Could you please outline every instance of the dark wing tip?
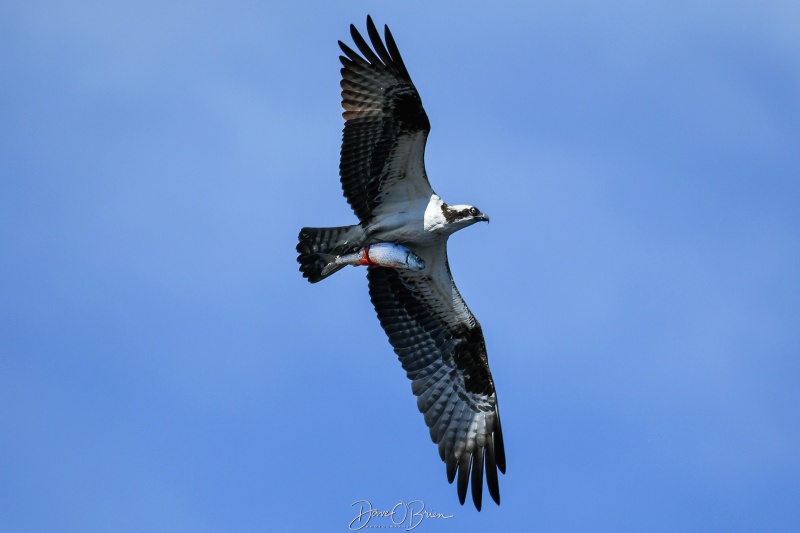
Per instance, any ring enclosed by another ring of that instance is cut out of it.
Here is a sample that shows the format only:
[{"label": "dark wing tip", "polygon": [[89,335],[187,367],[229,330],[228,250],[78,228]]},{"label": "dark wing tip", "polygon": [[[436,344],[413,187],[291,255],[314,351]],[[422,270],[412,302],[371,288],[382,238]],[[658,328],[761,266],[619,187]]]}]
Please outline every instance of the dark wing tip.
[{"label": "dark wing tip", "polygon": [[350,59],[358,63],[374,65],[388,70],[405,81],[410,83],[410,77],[398,49],[395,41],[387,25],[384,25],[384,39],[381,38],[377,28],[371,16],[367,14],[367,34],[372,45],[370,46],[354,24],[350,24],[350,33],[353,41],[359,51],[360,55],[339,40],[339,46]]},{"label": "dark wing tip", "polygon": [[[382,61],[370,47],[355,26],[351,24],[350,29],[351,37],[364,58],[372,65],[376,65],[380,67],[385,66]],[[374,28],[374,24],[370,25],[368,24],[368,33]],[[368,22],[371,22],[370,18]]]},{"label": "dark wing tip", "polygon": [[471,458],[462,458],[458,464],[458,469],[457,490],[460,503],[464,506],[470,477]]},{"label": "dark wing tip", "polygon": [[408,72],[398,48],[390,30],[386,24],[385,29],[385,39],[387,48],[392,60],[400,75],[410,80],[410,76]]},{"label": "dark wing tip", "polygon": [[450,458],[446,463],[446,471],[447,475],[448,483],[452,484],[455,478],[456,473],[457,469],[457,463],[454,457],[450,457]]},{"label": "dark wing tip", "polygon": [[378,55],[385,66],[396,75],[399,74],[398,70],[394,64],[393,58],[387,50],[375,25],[368,23],[368,35],[375,51]]},{"label": "dark wing tip", "polygon": [[488,441],[485,453],[486,481],[488,490],[490,495],[497,505],[500,505],[500,501],[499,482],[497,472],[497,466],[495,458],[494,445],[491,436]]},{"label": "dark wing tip", "polygon": [[504,475],[506,472],[506,463],[502,431],[499,414],[499,411],[496,416],[497,424],[493,435],[495,456],[497,467]]},{"label": "dark wing tip", "polygon": [[471,481],[472,487],[472,493],[473,501],[477,510],[480,511],[482,502],[483,475],[484,471],[484,451],[482,448],[478,448],[474,453],[472,459],[472,477]]}]

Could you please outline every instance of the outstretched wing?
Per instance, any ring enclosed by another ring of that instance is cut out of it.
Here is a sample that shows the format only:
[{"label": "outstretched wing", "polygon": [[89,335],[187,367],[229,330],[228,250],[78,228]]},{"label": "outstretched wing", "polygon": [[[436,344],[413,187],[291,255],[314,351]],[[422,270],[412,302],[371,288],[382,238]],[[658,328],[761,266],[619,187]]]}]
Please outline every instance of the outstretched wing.
[{"label": "outstretched wing", "polygon": [[448,480],[451,484],[458,474],[457,488],[460,502],[464,504],[471,471],[472,495],[477,510],[481,508],[484,468],[490,496],[499,504],[498,470],[505,473],[505,452],[495,390],[489,367],[484,339],[480,325],[466,305],[453,282],[447,261],[445,246],[414,250],[426,261],[427,269],[417,272],[370,266],[368,273],[370,296],[381,324],[412,383],[412,391],[418,398],[417,403],[446,467]]},{"label": "outstretched wing", "polygon": [[340,165],[340,177],[345,197],[361,222],[365,222],[384,210],[397,211],[390,204],[421,200],[427,201],[433,192],[428,182],[424,168],[424,149],[430,125],[416,89],[411,80],[389,29],[385,27],[385,46],[372,20],[367,17],[367,29],[372,49],[352,24],[350,28],[351,34],[361,56],[339,40],[339,45],[345,55],[340,57],[343,67],[341,71],[342,104],[345,120]]}]

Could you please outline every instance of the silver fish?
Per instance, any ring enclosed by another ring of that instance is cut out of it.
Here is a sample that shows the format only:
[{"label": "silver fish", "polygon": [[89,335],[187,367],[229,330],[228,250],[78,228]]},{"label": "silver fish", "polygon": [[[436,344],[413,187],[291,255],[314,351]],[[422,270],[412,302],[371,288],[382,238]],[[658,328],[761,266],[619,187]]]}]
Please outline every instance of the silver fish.
[{"label": "silver fish", "polygon": [[358,266],[362,265],[373,266],[380,266],[398,269],[406,269],[414,271],[425,269],[425,263],[422,259],[407,248],[399,244],[383,242],[369,245],[356,252],[341,255],[319,254],[328,264],[323,269],[321,273],[323,277],[344,265]]}]

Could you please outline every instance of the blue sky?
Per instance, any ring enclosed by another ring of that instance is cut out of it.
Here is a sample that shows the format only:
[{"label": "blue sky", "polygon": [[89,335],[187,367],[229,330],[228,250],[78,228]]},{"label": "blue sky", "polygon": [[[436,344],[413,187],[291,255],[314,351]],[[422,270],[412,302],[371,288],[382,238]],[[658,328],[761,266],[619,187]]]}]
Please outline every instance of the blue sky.
[{"label": "blue sky", "polygon": [[[414,498],[453,519],[423,522],[415,531],[791,531],[800,523],[800,392],[800,208],[800,8],[796,2],[400,2],[274,3],[233,0],[226,2],[6,2],[0,10],[0,416],[0,531],[344,531],[355,516],[354,500],[368,499],[381,510]],[[460,507],[398,363],[369,304],[364,270],[350,268],[313,287],[298,274],[293,250],[299,227],[350,224],[355,219],[341,195],[337,172],[341,129],[337,39],[347,40],[351,21],[363,28],[366,14],[390,25],[432,122],[426,162],[433,186],[446,202],[475,204],[493,218],[450,239],[450,262],[460,290],[483,325],[503,418],[509,472],[501,478],[502,506]]]}]

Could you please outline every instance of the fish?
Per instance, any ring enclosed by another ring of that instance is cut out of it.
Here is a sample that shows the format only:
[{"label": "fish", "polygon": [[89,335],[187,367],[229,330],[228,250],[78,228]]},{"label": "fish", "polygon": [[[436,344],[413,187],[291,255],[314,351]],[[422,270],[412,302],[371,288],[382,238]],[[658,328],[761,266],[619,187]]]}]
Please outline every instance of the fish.
[{"label": "fish", "polygon": [[371,244],[353,253],[337,255],[319,253],[319,256],[328,264],[322,269],[321,276],[325,276],[346,265],[361,266],[361,265],[386,267],[398,269],[404,269],[418,271],[425,269],[425,262],[420,257],[404,246],[397,243],[381,242]]}]

